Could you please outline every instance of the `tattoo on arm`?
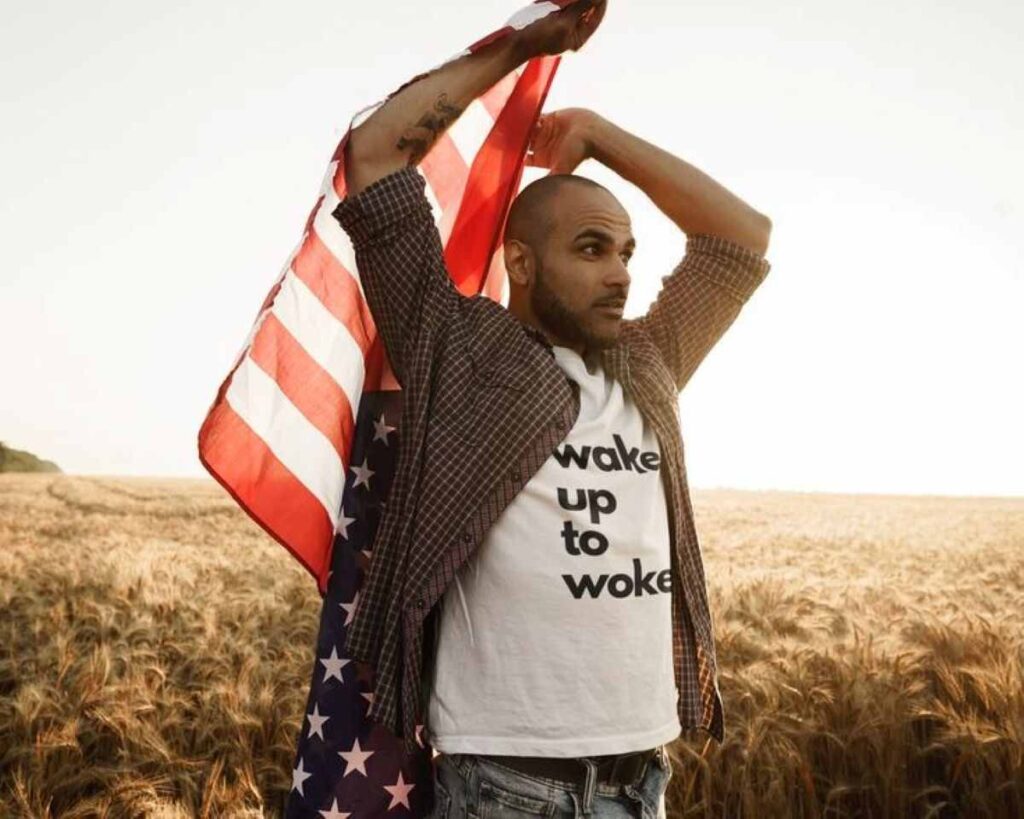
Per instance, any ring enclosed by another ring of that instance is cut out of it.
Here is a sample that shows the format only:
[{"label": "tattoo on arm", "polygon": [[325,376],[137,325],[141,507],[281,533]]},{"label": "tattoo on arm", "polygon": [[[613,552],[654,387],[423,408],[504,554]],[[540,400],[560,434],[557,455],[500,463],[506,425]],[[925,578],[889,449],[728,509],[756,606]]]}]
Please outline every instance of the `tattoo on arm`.
[{"label": "tattoo on arm", "polygon": [[449,103],[447,93],[441,93],[435,102],[433,110],[424,114],[415,126],[408,129],[399,139],[396,146],[400,151],[412,149],[408,162],[409,166],[417,165],[428,152],[436,140],[462,113],[462,109]]}]

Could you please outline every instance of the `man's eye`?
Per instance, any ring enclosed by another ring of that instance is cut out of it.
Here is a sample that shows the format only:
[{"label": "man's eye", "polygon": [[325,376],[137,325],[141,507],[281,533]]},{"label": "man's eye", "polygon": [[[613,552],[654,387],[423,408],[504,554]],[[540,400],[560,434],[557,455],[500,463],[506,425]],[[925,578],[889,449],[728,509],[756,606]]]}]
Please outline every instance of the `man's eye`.
[{"label": "man's eye", "polygon": [[590,250],[599,251],[599,246],[595,245],[587,245],[589,246],[585,246],[581,249],[584,251]]},{"label": "man's eye", "polygon": [[621,255],[625,263],[628,264],[632,258],[632,254],[627,253],[621,254]]}]

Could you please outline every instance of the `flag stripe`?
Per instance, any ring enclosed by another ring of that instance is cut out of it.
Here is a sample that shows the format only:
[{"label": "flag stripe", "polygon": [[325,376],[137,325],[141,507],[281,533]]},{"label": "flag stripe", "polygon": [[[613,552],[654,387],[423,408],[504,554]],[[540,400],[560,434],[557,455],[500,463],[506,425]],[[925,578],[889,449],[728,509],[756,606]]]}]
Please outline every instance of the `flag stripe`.
[{"label": "flag stripe", "polygon": [[200,450],[200,459],[205,467],[264,530],[280,543],[318,580],[327,573],[329,556],[323,549],[323,543],[332,539],[334,527],[321,502],[276,458],[263,441],[226,402],[221,401],[212,409],[203,427],[203,445]]},{"label": "flag stripe", "polygon": [[[373,114],[387,99],[357,111],[321,179],[320,194],[307,219],[303,237],[268,293],[245,342],[208,413],[199,436],[200,459],[225,487],[249,480],[248,492],[232,493],[261,523],[269,519],[264,502],[255,507],[261,485],[274,494],[266,464],[268,457],[290,476],[291,485],[322,506],[331,533],[339,513],[362,392],[399,389],[361,285],[351,241],[331,214],[345,193],[344,148],[353,128]],[[526,139],[558,61],[544,57],[508,73],[471,104],[433,146],[419,166],[427,182],[426,191],[455,286],[468,297],[482,291],[494,298],[507,288],[500,250],[500,230],[521,175]],[[502,27],[455,56],[466,55],[567,5],[574,0],[545,0],[523,7]],[[320,590],[324,594],[333,538],[325,535],[318,552],[289,547],[317,577]],[[403,83],[393,94],[446,62]],[[239,471],[244,463],[255,472]]]},{"label": "flag stripe", "polygon": [[465,194],[451,237],[445,248],[446,265],[463,293],[478,293],[500,243],[500,234],[504,219],[519,183],[534,113],[542,103],[560,60],[556,57],[547,62],[531,61],[517,84],[517,89],[503,110],[491,133],[493,138],[487,140],[474,157]]},{"label": "flag stripe", "polygon": [[420,168],[434,192],[442,211],[446,211],[457,206],[468,176],[469,165],[458,150],[449,133],[445,132],[433,145],[420,164]]},{"label": "flag stripe", "polygon": [[329,440],[304,418],[279,387],[250,357],[246,356],[235,373],[225,396],[231,407],[297,481],[322,504],[329,518],[332,533],[340,507],[345,474],[342,462]]},{"label": "flag stripe", "polygon": [[450,127],[448,132],[459,153],[465,162],[466,166],[469,167],[484,143],[494,124],[494,120],[479,100],[473,100]]},{"label": "flag stripe", "polygon": [[346,393],[329,373],[313,359],[275,315],[271,314],[267,317],[252,347],[251,356],[254,362],[275,381],[281,390],[309,422],[315,426],[331,443],[346,469],[348,464],[347,442],[352,440],[355,425],[353,411]]},{"label": "flag stripe", "polygon": [[[329,231],[329,225],[318,216],[314,223],[314,230],[306,235],[302,248],[292,264],[292,274],[301,281],[334,319],[343,326],[362,355],[369,349],[375,334],[375,323],[366,301],[357,277],[351,271],[355,270],[354,258],[350,260],[351,267],[335,255],[324,241],[324,235],[330,236],[333,242],[337,243],[337,236]],[[321,211],[327,211],[331,197],[326,197]],[[328,216],[338,228],[336,220]]]},{"label": "flag stripe", "polygon": [[346,326],[342,324],[325,308],[323,304],[295,274],[289,274],[285,278],[274,305],[272,312],[298,341],[307,354],[328,373],[348,396],[357,396],[362,392],[365,377],[363,352],[350,334]]}]

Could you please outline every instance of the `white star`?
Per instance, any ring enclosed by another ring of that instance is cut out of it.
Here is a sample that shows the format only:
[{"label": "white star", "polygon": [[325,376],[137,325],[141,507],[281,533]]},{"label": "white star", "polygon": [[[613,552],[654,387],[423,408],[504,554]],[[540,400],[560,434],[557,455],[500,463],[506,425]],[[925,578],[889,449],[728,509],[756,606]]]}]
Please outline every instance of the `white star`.
[{"label": "white star", "polygon": [[303,781],[313,775],[311,772],[305,772],[303,768],[303,763],[300,757],[299,766],[293,770],[293,781],[292,790],[298,790],[300,795],[304,796],[303,787]]},{"label": "white star", "polygon": [[373,440],[375,441],[379,439],[383,440],[385,445],[389,445],[388,440],[388,433],[395,430],[396,428],[387,425],[384,419],[384,415],[382,411],[380,418],[376,421],[374,423],[375,432]]},{"label": "white star", "polygon": [[365,484],[369,490],[369,478],[376,473],[367,466],[367,459],[364,458],[362,465],[354,465],[350,467],[357,476],[353,488],[357,487],[361,484]]},{"label": "white star", "polygon": [[335,528],[335,533],[340,532],[342,537],[347,540],[349,536],[347,530],[349,525],[357,519],[345,516],[343,508]]},{"label": "white star", "polygon": [[417,744],[421,747],[425,747],[422,741],[421,736],[424,725],[422,724],[417,724],[415,728],[415,736]]},{"label": "white star", "polygon": [[310,730],[308,736],[319,735],[321,739],[325,739],[322,732],[323,724],[331,718],[328,716],[320,716],[318,710],[318,705],[314,703],[314,711],[307,715],[310,725]]},{"label": "white star", "polygon": [[363,549],[359,551],[363,554],[367,560],[370,560],[372,556],[372,550],[368,549]]},{"label": "white star", "polygon": [[360,593],[357,590],[351,602],[347,603],[340,603],[339,607],[346,611],[346,617],[343,625],[348,626],[354,613]]},{"label": "white star", "polygon": [[367,701],[368,705],[372,705],[374,698],[374,692],[361,692],[361,696],[363,696]]},{"label": "white star", "polygon": [[346,760],[346,769],[343,777],[356,770],[366,776],[365,761],[376,751],[363,751],[360,746],[358,738],[356,738],[350,752],[338,752],[339,756]]},{"label": "white star", "polygon": [[337,798],[335,797],[333,801],[333,805],[328,811],[320,810],[319,812],[324,819],[347,819],[351,814],[347,812],[343,812],[339,811]]},{"label": "white star", "polygon": [[336,647],[332,647],[332,651],[329,658],[318,658],[325,668],[325,674],[323,682],[325,682],[332,677],[336,677],[339,681],[344,682],[342,675],[342,668],[351,661],[347,659],[342,659],[337,656],[337,651]]},{"label": "white star", "polygon": [[392,794],[392,800],[388,807],[388,811],[397,805],[402,804],[411,809],[408,799],[408,794],[415,786],[415,784],[407,784],[404,782],[401,770],[400,770],[396,784],[392,786],[382,786]]}]

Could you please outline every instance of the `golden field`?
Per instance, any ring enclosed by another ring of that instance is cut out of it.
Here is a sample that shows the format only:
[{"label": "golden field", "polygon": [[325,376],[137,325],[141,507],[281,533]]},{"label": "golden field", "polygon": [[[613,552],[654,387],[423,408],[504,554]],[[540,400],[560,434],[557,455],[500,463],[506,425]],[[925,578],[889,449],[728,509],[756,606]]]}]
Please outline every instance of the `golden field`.
[{"label": "golden field", "polygon": [[[667,806],[671,817],[1024,817],[1024,499],[917,497],[696,490],[693,494],[714,616],[726,719],[726,743],[677,740]],[[311,674],[320,600],[311,578],[210,480],[113,478],[2,474],[0,478],[0,816],[276,816],[291,784],[291,769]]]}]

